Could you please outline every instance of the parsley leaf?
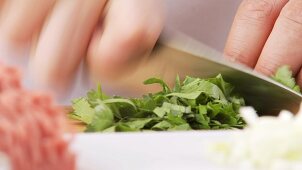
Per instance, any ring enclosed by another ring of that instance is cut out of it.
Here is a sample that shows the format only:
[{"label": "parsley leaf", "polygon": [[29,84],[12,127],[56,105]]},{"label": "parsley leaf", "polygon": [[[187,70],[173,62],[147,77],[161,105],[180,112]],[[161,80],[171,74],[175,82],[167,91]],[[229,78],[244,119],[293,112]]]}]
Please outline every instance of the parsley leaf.
[{"label": "parsley leaf", "polygon": [[91,107],[86,98],[77,98],[79,99],[74,99],[72,102],[72,106],[73,112],[71,113],[71,117],[77,120],[79,120],[85,123],[86,124],[90,124],[95,113],[93,108]]},{"label": "parsley leaf", "polygon": [[285,65],[280,67],[279,67],[276,72],[274,76],[272,76],[273,79],[278,82],[282,84],[299,93],[301,93],[300,88],[296,83],[295,79],[293,78],[292,71],[291,71],[289,66]]},{"label": "parsley leaf", "polygon": [[94,108],[94,112],[92,120],[90,124],[88,124],[86,131],[91,132],[102,131],[110,127],[114,124],[114,116],[111,109],[105,104],[105,103],[101,102]]}]

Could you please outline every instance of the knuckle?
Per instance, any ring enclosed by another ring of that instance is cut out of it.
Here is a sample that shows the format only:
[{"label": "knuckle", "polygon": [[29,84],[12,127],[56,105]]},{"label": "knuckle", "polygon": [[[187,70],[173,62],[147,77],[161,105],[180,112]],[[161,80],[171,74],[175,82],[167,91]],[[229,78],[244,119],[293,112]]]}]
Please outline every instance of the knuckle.
[{"label": "knuckle", "polygon": [[136,44],[140,44],[144,43],[146,36],[147,32],[146,34],[146,28],[145,30],[144,26],[137,26],[134,28],[130,28],[125,30],[125,32],[121,33],[123,38],[121,39],[122,43],[127,44],[125,45]]},{"label": "knuckle", "polygon": [[275,0],[244,0],[241,5],[244,12],[242,17],[246,19],[261,20],[266,18],[270,16],[271,15],[275,5]]},{"label": "knuckle", "polygon": [[164,20],[161,16],[160,14],[156,14],[151,18],[148,16],[143,17],[139,14],[131,16],[128,20],[128,23],[123,24],[123,26],[122,30],[119,34],[122,39],[120,40],[126,44],[133,44],[145,46],[149,46],[155,42],[159,36],[162,30],[164,24]]},{"label": "knuckle", "polygon": [[260,65],[261,66],[257,66],[255,69],[257,72],[268,76],[273,76],[274,75],[274,71],[273,71],[268,68],[264,66]]},{"label": "knuckle", "polygon": [[288,22],[292,24],[299,25],[301,25],[302,27],[302,1],[298,0],[291,1],[285,6],[280,15],[280,17],[282,17]]},{"label": "knuckle", "polygon": [[237,62],[245,65],[249,67],[253,67],[254,65],[254,64],[251,60],[250,62],[250,57],[249,57],[242,52],[241,50],[232,49],[230,50],[225,50],[224,52],[224,56],[229,60],[233,62]]},{"label": "knuckle", "polygon": [[146,46],[147,47],[153,45],[156,41],[159,36],[162,29],[162,25],[159,23],[152,23],[152,25],[146,24],[145,22],[141,22],[136,24],[136,27],[130,26],[127,28],[125,30],[122,34],[121,37],[123,37],[120,42],[126,45],[131,45],[131,44],[135,45]]},{"label": "knuckle", "polygon": [[281,55],[271,53],[270,55],[265,55],[261,56],[261,60],[260,58],[255,68],[255,70],[257,70],[259,72],[269,76],[274,75],[276,69],[282,65],[284,64],[287,65],[285,61],[284,62],[284,57],[281,57]]}]

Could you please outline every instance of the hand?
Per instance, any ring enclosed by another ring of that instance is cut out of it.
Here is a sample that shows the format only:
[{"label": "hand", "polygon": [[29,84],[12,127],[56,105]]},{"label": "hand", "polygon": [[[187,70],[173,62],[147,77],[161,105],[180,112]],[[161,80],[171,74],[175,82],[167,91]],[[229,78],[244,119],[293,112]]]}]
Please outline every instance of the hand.
[{"label": "hand", "polygon": [[229,60],[237,61],[255,69],[257,71],[269,76],[273,74],[278,67],[282,65],[289,65],[297,79],[299,85],[302,87],[302,73],[301,69],[302,63],[302,0],[243,0],[238,10],[225,47],[225,55]]},{"label": "hand", "polygon": [[163,20],[161,8],[161,0],[113,0],[109,1],[103,0],[0,0],[2,10],[0,24],[0,37],[13,44],[18,45],[31,41],[34,47],[33,51],[33,55],[30,59],[29,63],[30,68],[39,82],[45,84],[53,86],[60,86],[71,80],[81,61],[87,56],[87,64],[91,74],[98,78],[106,76],[109,77],[122,75],[122,71],[128,66],[130,61],[139,60],[140,56],[152,48],[156,41],[162,29],[163,24]]}]

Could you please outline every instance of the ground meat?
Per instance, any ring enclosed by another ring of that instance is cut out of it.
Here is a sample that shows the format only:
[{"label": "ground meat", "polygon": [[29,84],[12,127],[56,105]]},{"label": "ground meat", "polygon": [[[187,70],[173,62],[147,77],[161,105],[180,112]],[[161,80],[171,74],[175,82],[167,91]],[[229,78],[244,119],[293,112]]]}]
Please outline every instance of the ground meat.
[{"label": "ground meat", "polygon": [[4,153],[9,158],[11,166],[13,170],[75,170],[75,156],[69,150],[68,146],[69,142],[63,137],[64,129],[66,124],[63,111],[57,106],[54,103],[51,97],[45,94],[24,90],[21,86],[19,73],[13,68],[4,66],[0,64],[0,146],[0,152]]},{"label": "ground meat", "polygon": [[0,63],[0,93],[5,90],[12,89],[20,89],[21,87],[21,78],[19,70],[16,69],[12,67],[4,67],[4,65]]}]

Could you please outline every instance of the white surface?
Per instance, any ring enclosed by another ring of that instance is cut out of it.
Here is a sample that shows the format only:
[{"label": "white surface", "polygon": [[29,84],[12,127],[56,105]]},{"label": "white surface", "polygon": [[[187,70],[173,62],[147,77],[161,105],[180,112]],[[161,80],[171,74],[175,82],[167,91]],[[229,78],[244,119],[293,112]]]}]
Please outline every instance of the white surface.
[{"label": "white surface", "polygon": [[222,170],[222,168],[216,165],[208,159],[208,144],[219,141],[227,141],[232,140],[232,134],[236,133],[236,131],[198,131],[194,132],[161,132],[127,133],[92,134],[82,134],[76,135],[72,147],[78,156],[77,158],[78,170],[160,170]]},{"label": "white surface", "polygon": [[10,163],[10,162],[8,158],[4,153],[0,152],[0,170],[11,170]]}]

